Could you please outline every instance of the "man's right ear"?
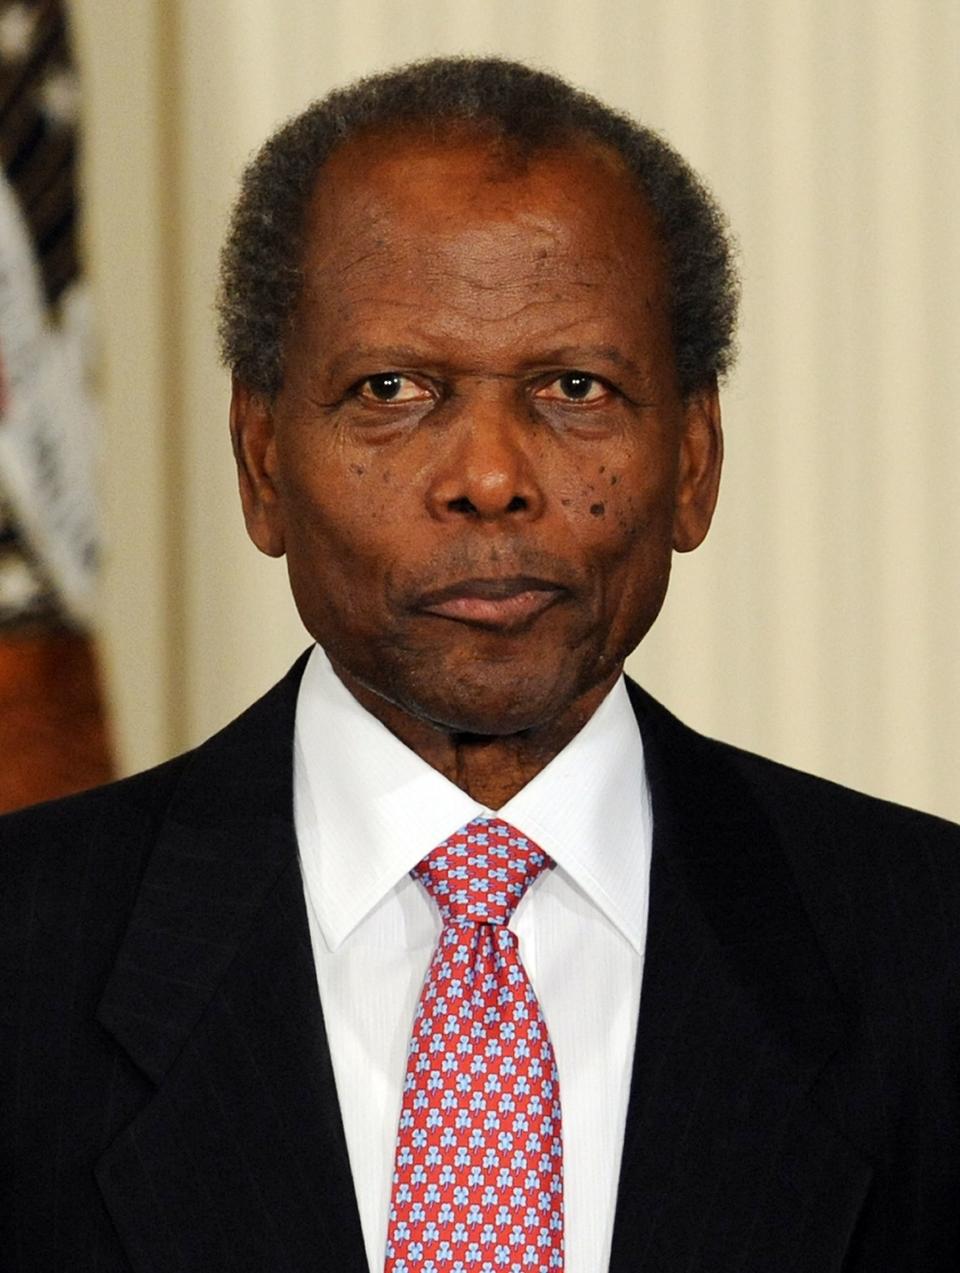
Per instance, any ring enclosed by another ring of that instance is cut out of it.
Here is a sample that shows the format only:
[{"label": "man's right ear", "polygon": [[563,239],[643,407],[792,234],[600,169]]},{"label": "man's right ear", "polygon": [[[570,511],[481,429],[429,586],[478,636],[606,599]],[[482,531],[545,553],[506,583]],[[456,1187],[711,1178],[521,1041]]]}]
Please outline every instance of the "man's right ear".
[{"label": "man's right ear", "polygon": [[281,499],[276,485],[277,455],[272,405],[264,396],[249,389],[233,377],[230,410],[230,428],[233,451],[237,466],[240,495],[247,532],[254,544],[265,554],[274,557],[282,556],[285,550],[285,540]]}]

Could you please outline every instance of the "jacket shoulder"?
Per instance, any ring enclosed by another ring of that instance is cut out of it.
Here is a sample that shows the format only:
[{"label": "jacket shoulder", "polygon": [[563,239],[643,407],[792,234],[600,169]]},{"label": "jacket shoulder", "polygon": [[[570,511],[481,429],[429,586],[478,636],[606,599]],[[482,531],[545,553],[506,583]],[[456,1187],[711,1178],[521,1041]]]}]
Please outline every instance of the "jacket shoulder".
[{"label": "jacket shoulder", "polygon": [[942,845],[949,854],[960,850],[960,826],[943,818],[856,790],[702,734],[684,724],[628,678],[628,689],[643,736],[651,735],[657,752],[674,766],[695,766],[709,770],[711,794],[723,798],[727,790],[731,806],[744,797],[756,800],[772,818],[794,832],[807,823],[833,827],[836,832],[862,832],[877,847],[916,842],[918,838]]},{"label": "jacket shoulder", "polygon": [[861,792],[838,783],[785,765],[726,743],[713,742],[731,766],[750,786],[779,822],[795,830],[807,822],[821,834],[851,837],[853,843],[863,842],[871,854],[895,854],[920,845],[935,846],[949,856],[960,854],[960,826],[935,815]]},{"label": "jacket shoulder", "polygon": [[873,1005],[873,1030],[881,1033],[883,1022],[901,1020],[904,995],[909,999],[918,1034],[950,1033],[951,1037],[938,1054],[953,1055],[960,1044],[942,1013],[943,1002],[960,994],[960,949],[955,938],[960,921],[960,826],[939,817],[871,796],[722,743],[711,744],[746,793],[761,806],[782,853],[847,1004]]},{"label": "jacket shoulder", "polygon": [[[960,827],[949,821],[857,791],[697,733],[680,722],[636,686],[629,686],[644,742],[654,797],[659,792],[667,830],[676,829],[683,836],[718,838],[732,859],[729,870],[745,872],[748,879],[765,870],[767,856],[781,858],[836,970],[843,969],[852,996],[857,976],[901,982],[908,973],[924,984],[960,982],[960,949],[955,938],[960,919]],[[659,809],[654,799],[655,836]]]},{"label": "jacket shoulder", "polygon": [[189,752],[153,769],[80,794],[40,804],[0,817],[0,932],[6,942],[36,925],[56,927],[68,920],[72,910],[75,923],[110,910],[125,913],[124,901],[132,902],[159,825],[189,760]]},{"label": "jacket shoulder", "polygon": [[0,817],[0,942],[9,956],[11,942],[16,953],[37,934],[72,934],[78,939],[118,942],[163,823],[181,818],[208,824],[239,808],[254,812],[284,811],[291,802],[290,773],[295,702],[307,651],[282,680],[242,714],[201,745],[150,770],[97,789]]}]

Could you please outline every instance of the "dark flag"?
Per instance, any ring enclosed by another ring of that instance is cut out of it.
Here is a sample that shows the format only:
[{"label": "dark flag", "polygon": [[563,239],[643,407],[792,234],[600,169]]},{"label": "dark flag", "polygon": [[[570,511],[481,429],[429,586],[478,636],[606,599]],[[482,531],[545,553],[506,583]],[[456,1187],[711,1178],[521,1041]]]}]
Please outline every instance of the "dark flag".
[{"label": "dark flag", "polygon": [[0,810],[79,790],[110,778],[112,771],[101,691],[92,639],[98,537],[94,483],[96,427],[88,380],[88,301],[77,259],[77,77],[70,55],[66,16],[60,0],[13,3],[0,1],[0,477]]}]

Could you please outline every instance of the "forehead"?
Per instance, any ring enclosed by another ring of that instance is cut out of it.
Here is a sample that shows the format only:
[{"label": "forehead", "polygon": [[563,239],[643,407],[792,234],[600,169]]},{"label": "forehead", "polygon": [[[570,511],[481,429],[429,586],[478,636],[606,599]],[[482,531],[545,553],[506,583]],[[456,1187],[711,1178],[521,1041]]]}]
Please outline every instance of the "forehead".
[{"label": "forehead", "polygon": [[323,327],[323,338],[346,337],[354,324],[419,326],[458,333],[479,346],[493,328],[500,343],[535,339],[539,323],[543,338],[573,324],[586,339],[586,328],[628,327],[649,326],[652,313],[665,316],[667,287],[662,245],[651,210],[618,156],[592,140],[575,138],[526,155],[490,136],[460,131],[441,138],[408,131],[376,133],[353,139],[333,154],[320,175],[310,206],[305,247],[303,320]]},{"label": "forehead", "polygon": [[430,239],[441,249],[451,238],[459,241],[472,230],[514,228],[534,235],[537,229],[559,246],[575,241],[581,249],[589,239],[594,249],[661,254],[661,246],[650,208],[618,154],[590,138],[571,137],[532,153],[476,130],[453,127],[441,138],[410,129],[379,131],[353,138],[334,152],[321,172],[311,200],[308,219],[308,252],[330,260],[360,239],[399,249],[404,234]]}]

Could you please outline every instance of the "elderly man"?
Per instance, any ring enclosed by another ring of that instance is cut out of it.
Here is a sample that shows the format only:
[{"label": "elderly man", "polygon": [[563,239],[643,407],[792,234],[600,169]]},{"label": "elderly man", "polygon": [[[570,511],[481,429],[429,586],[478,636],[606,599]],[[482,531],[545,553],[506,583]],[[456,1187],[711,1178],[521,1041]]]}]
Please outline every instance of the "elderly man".
[{"label": "elderly man", "polygon": [[425,1273],[528,1271],[947,1273],[960,1261],[957,955],[960,832],[937,820],[875,801],[695,735],[622,676],[623,661],[659,613],[674,551],[695,549],[709,528],[722,462],[717,382],[728,364],[737,291],[722,218],[694,174],[660,138],[551,77],[498,60],[436,60],[359,83],[311,107],[268,141],[247,172],[224,255],[221,337],[234,382],[231,427],[248,533],[262,552],[286,556],[294,597],[316,646],[266,698],[196,752],[119,785],[8,819],[4,826],[4,1198],[3,1269]]}]

